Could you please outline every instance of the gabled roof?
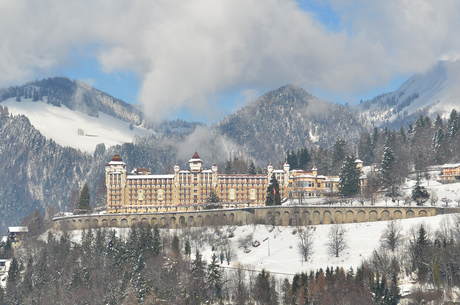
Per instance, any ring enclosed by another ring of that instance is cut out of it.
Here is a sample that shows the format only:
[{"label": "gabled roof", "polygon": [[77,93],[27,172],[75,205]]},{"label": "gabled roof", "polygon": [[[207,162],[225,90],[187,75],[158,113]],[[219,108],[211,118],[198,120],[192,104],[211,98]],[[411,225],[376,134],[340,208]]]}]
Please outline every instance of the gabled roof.
[{"label": "gabled roof", "polygon": [[200,157],[198,153],[196,152],[195,152],[192,157],[192,159],[200,159]]}]

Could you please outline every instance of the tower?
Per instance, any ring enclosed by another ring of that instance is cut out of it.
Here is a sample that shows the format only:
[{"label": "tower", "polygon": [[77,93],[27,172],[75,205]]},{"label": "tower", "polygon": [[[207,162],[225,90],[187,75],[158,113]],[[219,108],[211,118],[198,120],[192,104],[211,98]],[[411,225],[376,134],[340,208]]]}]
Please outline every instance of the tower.
[{"label": "tower", "polygon": [[191,159],[188,161],[190,169],[190,171],[195,172],[201,172],[202,170],[203,162],[197,152],[195,152]]},{"label": "tower", "polygon": [[105,169],[105,178],[107,193],[107,209],[117,209],[123,206],[124,200],[124,191],[126,184],[127,174],[126,165],[123,161],[119,154],[117,154],[112,157],[111,161],[106,164]]}]

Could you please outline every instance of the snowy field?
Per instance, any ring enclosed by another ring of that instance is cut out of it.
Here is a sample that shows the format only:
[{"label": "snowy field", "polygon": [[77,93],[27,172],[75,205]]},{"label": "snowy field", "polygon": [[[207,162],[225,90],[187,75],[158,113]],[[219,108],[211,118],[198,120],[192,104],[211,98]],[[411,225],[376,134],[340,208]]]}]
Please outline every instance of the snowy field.
[{"label": "snowy field", "polygon": [[[0,103],[4,106],[7,106],[10,113],[16,115],[21,114],[27,116],[33,126],[43,134],[47,139],[52,139],[57,143],[63,146],[69,146],[90,153],[94,151],[97,144],[102,143],[108,146],[132,142],[135,136],[145,136],[151,133],[149,130],[137,127],[129,128],[129,123],[100,112],[98,117],[93,117],[78,111],[71,110],[65,106],[60,107],[42,102],[34,102],[24,99],[20,102],[17,102],[12,98]],[[83,132],[83,136],[78,134],[79,128]]]},{"label": "snowy field", "polygon": [[[348,247],[339,258],[331,256],[328,252],[327,244],[329,231],[333,225],[314,225],[313,246],[313,256],[308,262],[304,262],[298,248],[299,239],[297,233],[297,227],[289,226],[250,225],[238,226],[225,226],[217,228],[223,236],[228,236],[231,231],[234,236],[230,238],[224,237],[213,244],[216,252],[212,251],[212,243],[205,242],[201,245],[195,240],[191,240],[193,254],[197,248],[208,262],[214,252],[218,257],[226,238],[232,250],[232,259],[230,265],[224,262],[223,267],[234,267],[241,265],[248,269],[258,271],[264,269],[278,275],[290,276],[303,271],[306,272],[329,266],[356,269],[363,261],[371,256],[374,250],[378,249],[380,245],[380,239],[389,221],[343,224],[346,231],[345,238]],[[423,217],[398,220],[397,222],[401,225],[404,238],[409,238],[412,229],[425,224],[430,232],[436,231],[441,224],[455,221],[460,214],[451,214],[429,217]],[[172,234],[183,235],[197,233],[201,236],[216,236],[216,227],[198,228],[170,230]],[[82,230],[75,230],[70,232],[73,241],[80,242]],[[114,228],[120,237],[127,237],[129,233],[129,228]],[[248,239],[252,241],[247,249],[240,246],[242,239]],[[252,245],[256,241],[261,244],[257,246]]]}]

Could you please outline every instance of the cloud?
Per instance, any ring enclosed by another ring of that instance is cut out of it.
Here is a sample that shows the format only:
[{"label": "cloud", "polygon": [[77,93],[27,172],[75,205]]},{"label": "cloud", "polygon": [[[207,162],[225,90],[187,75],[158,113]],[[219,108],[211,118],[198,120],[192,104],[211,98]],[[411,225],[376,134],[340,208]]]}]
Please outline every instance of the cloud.
[{"label": "cloud", "polygon": [[184,107],[196,111],[212,111],[217,94],[230,90],[272,88],[291,82],[309,89],[318,89],[345,95],[366,90],[387,81],[396,74],[417,72],[427,68],[443,55],[460,52],[460,40],[456,34],[460,21],[457,17],[460,12],[459,1],[403,0],[374,1],[360,0],[329,0],[330,5],[340,16],[343,29],[331,32],[314,19],[313,15],[300,9],[294,0],[196,0],[192,1],[172,0],[107,1],[103,0],[60,1],[56,0],[31,1],[0,1],[0,85],[7,85],[29,79],[64,63],[72,49],[87,45],[96,45],[98,59],[105,71],[129,70],[136,72],[142,82],[139,98],[150,118],[159,120]]}]

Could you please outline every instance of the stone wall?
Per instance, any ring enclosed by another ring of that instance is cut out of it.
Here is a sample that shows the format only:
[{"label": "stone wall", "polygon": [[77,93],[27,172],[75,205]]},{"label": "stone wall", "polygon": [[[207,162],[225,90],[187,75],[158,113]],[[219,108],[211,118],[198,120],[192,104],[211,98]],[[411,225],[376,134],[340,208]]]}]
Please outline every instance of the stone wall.
[{"label": "stone wall", "polygon": [[460,209],[453,209],[445,210],[441,208],[427,207],[378,207],[374,206],[358,207],[299,206],[292,207],[265,207],[232,209],[206,210],[190,212],[169,212],[126,214],[98,214],[57,217],[53,219],[55,228],[65,230],[105,227],[129,227],[136,224],[143,223],[149,224],[154,226],[174,228],[189,226],[225,225],[262,224],[269,224],[285,226],[329,224],[334,223],[350,223],[376,221],[429,216],[434,216],[440,214],[460,212]]}]

